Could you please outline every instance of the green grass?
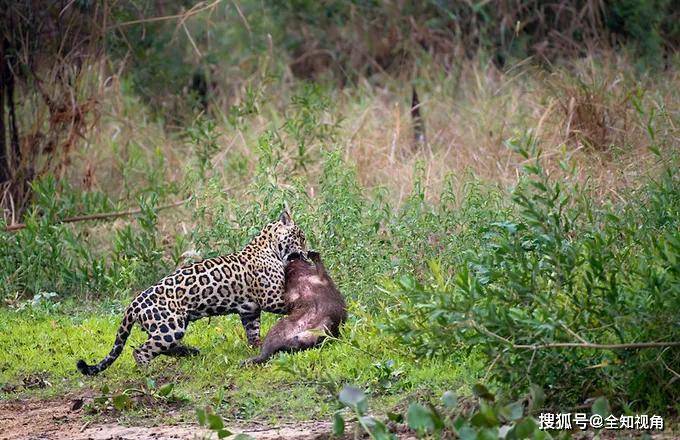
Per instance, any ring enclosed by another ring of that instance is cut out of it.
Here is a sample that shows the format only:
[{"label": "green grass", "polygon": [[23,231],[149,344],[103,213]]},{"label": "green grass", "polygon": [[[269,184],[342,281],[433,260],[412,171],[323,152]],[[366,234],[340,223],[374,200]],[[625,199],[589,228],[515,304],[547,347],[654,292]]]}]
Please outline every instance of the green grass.
[{"label": "green grass", "polygon": [[[336,392],[345,384],[352,384],[367,390],[372,397],[372,408],[379,413],[402,407],[413,395],[437,397],[450,388],[466,394],[482,369],[474,355],[437,359],[413,359],[377,329],[372,318],[353,307],[340,339],[326,343],[323,347],[296,354],[282,354],[263,367],[240,368],[239,363],[257,352],[246,344],[243,330],[236,315],[193,322],[186,337],[187,344],[200,348],[200,356],[181,359],[158,357],[148,368],[141,370],[135,365],[131,355],[132,348],[143,341],[144,335],[138,328],[133,332],[122,355],[108,370],[96,377],[85,377],[75,370],[75,361],[84,357],[88,362],[101,359],[110,349],[121,315],[122,304],[111,307],[62,304],[56,307],[27,307],[19,312],[0,308],[0,383],[4,385],[0,399],[16,399],[22,397],[52,398],[70,394],[98,394],[105,385],[114,393],[130,388],[138,388],[150,377],[159,386],[174,382],[174,395],[184,400],[179,417],[192,419],[195,406],[210,405],[228,421],[261,421],[273,423],[295,420],[326,419],[337,409]],[[129,419],[165,417],[162,411],[139,406],[123,415]],[[39,376],[49,384],[45,388],[26,389],[22,382]],[[264,315],[263,333],[276,321],[276,315]]]}]

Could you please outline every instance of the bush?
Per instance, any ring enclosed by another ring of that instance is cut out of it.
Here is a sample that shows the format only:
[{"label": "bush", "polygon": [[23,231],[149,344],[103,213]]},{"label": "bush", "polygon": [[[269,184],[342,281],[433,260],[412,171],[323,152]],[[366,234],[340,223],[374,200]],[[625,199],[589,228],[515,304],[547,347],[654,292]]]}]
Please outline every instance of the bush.
[{"label": "bush", "polygon": [[[651,182],[642,190],[631,193],[628,202],[618,205],[593,203],[585,189],[563,184],[548,177],[537,158],[525,167],[525,178],[512,194],[516,212],[502,221],[488,223],[482,247],[468,249],[462,262],[454,265],[455,275],[448,279],[436,262],[430,262],[430,281],[422,284],[410,276],[384,283],[384,290],[394,296],[394,306],[384,327],[417,352],[426,355],[453,355],[457,350],[477,346],[483,347],[490,364],[490,372],[514,394],[527,389],[532,382],[543,386],[553,400],[562,407],[599,394],[605,394],[623,407],[662,409],[680,398],[670,367],[680,363],[680,245],[680,185],[677,158],[673,158],[660,178]],[[676,345],[652,348],[602,349],[591,344],[626,344],[675,341]],[[529,161],[527,144],[515,143],[517,150]]]},{"label": "bush", "polygon": [[660,62],[665,44],[671,47],[680,43],[680,28],[677,22],[677,11],[673,12],[672,2],[667,0],[656,0],[652,1],[640,0],[618,0],[612,2],[608,11],[606,23],[609,30],[624,37],[631,42],[642,61],[652,65]]},{"label": "bush", "polygon": [[61,223],[63,219],[85,213],[90,214],[115,211],[114,203],[99,192],[79,192],[64,183],[49,177],[35,182],[32,187],[36,200],[31,210],[25,217],[25,228],[14,232],[6,231],[0,224],[0,277],[5,280],[0,289],[0,298],[10,301],[47,292],[55,292],[65,297],[118,292],[141,286],[154,280],[169,267],[162,257],[161,245],[158,238],[156,209],[157,198],[154,194],[140,198],[141,214],[137,217],[138,227],[126,226],[114,232],[109,242],[103,246],[98,236],[75,224]]}]

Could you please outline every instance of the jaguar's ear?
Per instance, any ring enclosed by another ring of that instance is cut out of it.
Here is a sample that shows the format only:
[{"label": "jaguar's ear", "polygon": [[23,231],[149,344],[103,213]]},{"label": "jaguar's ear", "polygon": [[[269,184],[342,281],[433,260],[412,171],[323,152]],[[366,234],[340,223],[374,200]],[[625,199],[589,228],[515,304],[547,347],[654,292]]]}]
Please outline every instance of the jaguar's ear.
[{"label": "jaguar's ear", "polygon": [[288,226],[293,225],[294,223],[288,207],[286,203],[286,206],[284,210],[281,214],[279,218],[279,220],[283,225]]}]

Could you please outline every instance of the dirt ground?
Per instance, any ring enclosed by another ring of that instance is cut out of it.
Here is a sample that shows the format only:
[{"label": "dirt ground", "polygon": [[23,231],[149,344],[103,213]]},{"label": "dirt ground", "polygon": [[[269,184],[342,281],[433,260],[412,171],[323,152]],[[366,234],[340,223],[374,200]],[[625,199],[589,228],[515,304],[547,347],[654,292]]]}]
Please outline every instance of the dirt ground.
[{"label": "dirt ground", "polygon": [[[151,439],[155,440],[186,439],[217,439],[210,432],[194,424],[153,426],[125,426],[115,423],[88,423],[83,420],[82,400],[78,399],[64,400],[24,400],[8,402],[0,402],[0,440],[28,439],[33,440],[132,440]],[[259,426],[240,428],[229,426],[230,431],[245,433],[256,439],[266,440],[283,439],[298,439],[305,440],[330,438],[331,426],[329,422],[306,422],[280,426],[273,428]]]},{"label": "dirt ground", "polygon": [[[195,424],[162,425],[154,426],[124,426],[109,420],[97,423],[84,421],[83,398],[63,398],[51,400],[42,400],[32,399],[0,402],[0,440],[136,440],[217,439],[217,436]],[[309,422],[285,424],[275,427],[269,427],[261,425],[241,427],[228,425],[229,430],[235,433],[245,433],[258,440],[316,440],[336,438],[331,435],[332,428],[330,422],[317,421]],[[641,438],[643,433],[630,431],[624,434],[616,431],[603,431],[600,435],[601,439],[630,438]],[[655,440],[680,439],[676,430],[653,434],[651,438]],[[596,433],[587,431],[574,436],[578,439],[592,439]],[[404,440],[415,440],[412,434],[400,431],[398,438]]]}]

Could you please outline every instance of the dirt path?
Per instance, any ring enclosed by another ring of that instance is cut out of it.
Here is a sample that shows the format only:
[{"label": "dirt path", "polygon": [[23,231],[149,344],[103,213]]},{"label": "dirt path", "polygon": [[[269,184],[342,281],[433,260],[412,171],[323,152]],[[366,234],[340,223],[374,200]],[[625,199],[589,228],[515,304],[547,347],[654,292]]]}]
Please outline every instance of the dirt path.
[{"label": "dirt path", "polygon": [[[74,400],[65,400],[27,400],[7,402],[0,402],[0,440],[28,439],[33,440],[114,440],[134,440],[151,439],[158,440],[181,439],[216,439],[210,432],[195,425],[168,425],[149,427],[134,426],[128,427],[113,423],[89,424],[83,421],[82,408],[74,409]],[[235,432],[242,432],[260,440],[289,439],[298,439],[305,440],[330,438],[331,427],[329,422],[306,422],[293,425],[284,425],[273,428],[263,427],[229,428]]]}]

